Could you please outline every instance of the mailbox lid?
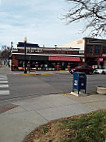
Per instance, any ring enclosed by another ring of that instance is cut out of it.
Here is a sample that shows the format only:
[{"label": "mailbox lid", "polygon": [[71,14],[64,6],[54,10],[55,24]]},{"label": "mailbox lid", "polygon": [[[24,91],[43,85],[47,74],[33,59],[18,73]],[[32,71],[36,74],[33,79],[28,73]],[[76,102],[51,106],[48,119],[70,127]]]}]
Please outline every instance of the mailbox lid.
[{"label": "mailbox lid", "polygon": [[82,72],[74,72],[73,75],[73,77],[80,77],[78,78],[84,77],[82,78],[86,77],[86,73]]}]

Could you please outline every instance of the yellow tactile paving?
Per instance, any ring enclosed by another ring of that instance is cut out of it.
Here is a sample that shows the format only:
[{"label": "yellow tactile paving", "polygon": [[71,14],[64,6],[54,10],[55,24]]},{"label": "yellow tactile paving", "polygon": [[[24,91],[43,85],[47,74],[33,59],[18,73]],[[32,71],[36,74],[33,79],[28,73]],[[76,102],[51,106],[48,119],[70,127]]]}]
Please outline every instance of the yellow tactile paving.
[{"label": "yellow tactile paving", "polygon": [[71,93],[63,93],[65,94],[60,94],[63,95],[71,95]]},{"label": "yellow tactile paving", "polygon": [[11,73],[9,74],[18,75],[52,75],[56,73]]}]

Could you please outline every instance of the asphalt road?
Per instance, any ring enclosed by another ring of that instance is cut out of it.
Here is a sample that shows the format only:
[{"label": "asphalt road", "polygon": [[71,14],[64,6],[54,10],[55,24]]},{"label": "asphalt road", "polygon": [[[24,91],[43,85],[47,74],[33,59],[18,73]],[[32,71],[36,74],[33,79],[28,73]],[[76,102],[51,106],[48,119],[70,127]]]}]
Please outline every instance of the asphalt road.
[{"label": "asphalt road", "polygon": [[[0,101],[3,101],[13,99],[15,100],[20,99],[24,99],[30,97],[36,97],[42,95],[59,94],[69,93],[72,91],[73,75],[72,75],[69,73],[59,73],[61,72],[51,75],[17,75],[9,74],[7,75],[9,87],[10,94],[8,95],[0,95]],[[87,75],[87,93],[96,93],[96,88],[97,86],[106,85],[106,75],[99,75],[95,74],[97,75]]]}]

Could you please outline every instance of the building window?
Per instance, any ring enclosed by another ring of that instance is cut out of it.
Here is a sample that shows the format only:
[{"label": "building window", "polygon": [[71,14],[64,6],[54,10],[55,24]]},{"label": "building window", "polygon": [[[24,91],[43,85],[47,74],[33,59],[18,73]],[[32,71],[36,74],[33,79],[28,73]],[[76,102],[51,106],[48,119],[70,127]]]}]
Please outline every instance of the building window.
[{"label": "building window", "polygon": [[95,45],[95,52],[96,54],[100,54],[101,52],[101,46],[99,45]]},{"label": "building window", "polygon": [[93,45],[87,45],[86,50],[87,53],[92,53],[93,49]]},{"label": "building window", "polygon": [[18,65],[19,67],[23,67],[23,61],[20,60]]},{"label": "building window", "polygon": [[103,54],[106,54],[106,46],[103,46]]}]

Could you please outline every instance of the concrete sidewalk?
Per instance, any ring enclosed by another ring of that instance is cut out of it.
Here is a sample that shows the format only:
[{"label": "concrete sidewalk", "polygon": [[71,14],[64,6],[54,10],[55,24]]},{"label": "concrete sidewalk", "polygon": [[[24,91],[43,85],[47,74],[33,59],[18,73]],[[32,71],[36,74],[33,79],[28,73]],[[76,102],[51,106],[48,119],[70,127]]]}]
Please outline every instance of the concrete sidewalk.
[{"label": "concrete sidewalk", "polygon": [[56,71],[57,70],[53,71],[49,71],[51,70],[47,71],[42,70],[40,71],[30,71],[32,72],[27,71],[27,74],[24,73],[24,71],[11,71],[9,67],[5,65],[2,65],[2,67],[0,67],[0,73],[3,74],[15,74],[19,75],[17,74],[25,75],[31,75],[36,74],[34,75],[39,74],[50,74],[61,73],[65,73],[70,72],[68,70],[64,70]]},{"label": "concrete sidewalk", "polygon": [[106,109],[106,96],[104,95],[94,95],[83,97],[78,97],[70,95],[67,96],[59,94],[51,94],[53,95],[42,96],[34,98],[27,99],[23,101],[12,102],[16,107],[8,111],[1,114],[0,115],[0,142],[22,142],[22,141],[26,135],[30,133],[31,131],[39,126],[48,122],[51,120],[53,120],[64,117],[67,117],[80,114],[84,114],[95,110],[102,109]]},{"label": "concrete sidewalk", "polygon": [[23,71],[12,71],[8,74],[19,75],[48,75],[59,74],[57,73],[61,74],[59,73],[64,73],[64,74],[68,72],[69,74],[69,71],[65,71],[62,70],[58,71],[37,71],[24,73]]}]

